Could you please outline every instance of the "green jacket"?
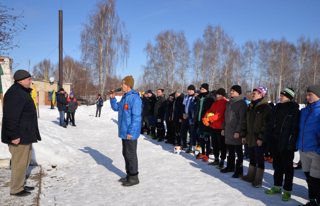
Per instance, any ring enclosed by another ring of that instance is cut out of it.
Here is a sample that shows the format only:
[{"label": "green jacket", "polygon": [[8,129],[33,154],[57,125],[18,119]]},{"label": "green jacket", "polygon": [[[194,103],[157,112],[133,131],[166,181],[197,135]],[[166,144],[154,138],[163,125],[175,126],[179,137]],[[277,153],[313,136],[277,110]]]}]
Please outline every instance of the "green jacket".
[{"label": "green jacket", "polygon": [[257,140],[259,140],[263,141],[263,138],[266,127],[268,123],[271,112],[271,108],[268,103],[268,101],[266,97],[265,97],[255,106],[253,106],[253,103],[250,103],[247,109],[246,117],[244,119],[242,125],[242,129],[240,135],[241,138],[246,138],[246,142],[250,148],[251,147],[257,146]]}]

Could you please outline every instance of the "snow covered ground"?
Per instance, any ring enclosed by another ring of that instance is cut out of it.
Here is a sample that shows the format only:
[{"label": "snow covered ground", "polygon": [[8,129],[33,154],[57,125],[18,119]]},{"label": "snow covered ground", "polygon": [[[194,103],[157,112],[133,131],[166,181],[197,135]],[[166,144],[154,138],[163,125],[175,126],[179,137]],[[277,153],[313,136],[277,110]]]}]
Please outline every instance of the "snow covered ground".
[{"label": "snow covered ground", "polygon": [[[40,113],[39,124],[42,141],[34,145],[34,152],[33,161],[42,166],[44,172],[40,198],[40,205],[171,205],[289,205],[296,205],[307,202],[308,197],[304,173],[300,170],[295,172],[292,201],[283,202],[280,195],[272,196],[264,194],[264,190],[273,186],[272,167],[271,163],[266,163],[266,170],[262,188],[253,188],[250,184],[239,179],[233,179],[230,173],[224,174],[220,173],[215,167],[196,159],[193,155],[184,152],[179,155],[173,153],[173,146],[163,142],[159,143],[142,134],[138,141],[139,176],[140,184],[132,187],[124,188],[117,180],[125,175],[121,141],[117,136],[117,113],[111,110],[110,103],[105,101],[101,117],[95,117],[95,106],[80,106],[76,113],[76,127],[69,126],[66,130],[58,125],[58,111],[45,107],[40,107]],[[0,197],[0,202],[11,197],[9,195]],[[248,162],[244,161],[245,174],[247,172]],[[6,152],[0,151],[0,160],[4,156]],[[6,150],[7,146],[0,145],[0,150]]]}]

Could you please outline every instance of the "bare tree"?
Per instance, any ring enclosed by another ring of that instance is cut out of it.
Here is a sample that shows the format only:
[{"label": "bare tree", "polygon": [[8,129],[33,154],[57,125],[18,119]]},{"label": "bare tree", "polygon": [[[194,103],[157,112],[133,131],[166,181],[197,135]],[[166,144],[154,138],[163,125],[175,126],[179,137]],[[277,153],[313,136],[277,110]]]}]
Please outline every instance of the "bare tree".
[{"label": "bare tree", "polygon": [[33,67],[33,77],[37,78],[46,79],[50,79],[48,78],[56,75],[54,75],[55,71],[55,68],[53,63],[51,63],[51,61],[47,59],[44,59],[44,60],[40,62]]},{"label": "bare tree", "polygon": [[189,65],[190,51],[189,46],[183,31],[182,31],[177,34],[178,56],[179,64],[178,69],[178,73],[180,77],[181,81],[181,86],[182,92],[184,89],[184,83],[186,80],[185,76],[188,74],[189,69]]},{"label": "bare tree", "polygon": [[119,63],[123,64],[127,61],[129,54],[129,41],[130,37],[125,30],[125,24],[120,19],[115,8],[116,6],[116,0],[102,0],[97,2],[95,10],[88,16],[89,23],[82,25],[81,40],[82,55],[95,66],[98,73],[99,83],[99,92],[104,93],[108,75],[112,74],[113,70],[115,70]]},{"label": "bare tree", "polygon": [[201,73],[201,64],[203,55],[202,55],[204,47],[204,45],[202,41],[201,41],[199,37],[195,42],[194,42],[192,50],[193,58],[192,62],[193,74],[195,74],[196,78],[195,79],[195,85],[197,88],[200,87],[200,83],[199,80]]},{"label": "bare tree", "polygon": [[311,74],[313,74],[309,76],[313,77],[312,82],[314,84],[316,84],[319,79],[320,61],[320,43],[319,39],[315,39],[312,43],[310,58],[310,62]]},{"label": "bare tree", "polygon": [[7,6],[3,5],[0,2],[0,56],[5,51],[11,50],[15,47],[18,47],[18,44],[13,43],[13,41],[14,37],[18,36],[21,31],[26,29],[27,25],[26,25],[19,20],[25,16],[22,16],[23,12],[19,15],[13,15],[8,12],[15,10],[12,8],[8,8]]},{"label": "bare tree", "polygon": [[249,77],[250,77],[251,87],[251,92],[253,89],[254,79],[254,75],[253,64],[255,63],[255,59],[257,47],[255,42],[251,41],[247,41],[243,47],[244,53],[244,57],[246,61],[246,65]]}]

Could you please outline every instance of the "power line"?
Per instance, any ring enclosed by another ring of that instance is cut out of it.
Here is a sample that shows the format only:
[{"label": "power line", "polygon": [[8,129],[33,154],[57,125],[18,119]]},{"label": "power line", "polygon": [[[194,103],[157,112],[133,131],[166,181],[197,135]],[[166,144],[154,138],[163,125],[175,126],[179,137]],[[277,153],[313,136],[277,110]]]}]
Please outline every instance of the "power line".
[{"label": "power line", "polygon": [[58,45],[54,50],[53,49],[47,57],[45,57],[45,59],[51,55],[58,47]]}]

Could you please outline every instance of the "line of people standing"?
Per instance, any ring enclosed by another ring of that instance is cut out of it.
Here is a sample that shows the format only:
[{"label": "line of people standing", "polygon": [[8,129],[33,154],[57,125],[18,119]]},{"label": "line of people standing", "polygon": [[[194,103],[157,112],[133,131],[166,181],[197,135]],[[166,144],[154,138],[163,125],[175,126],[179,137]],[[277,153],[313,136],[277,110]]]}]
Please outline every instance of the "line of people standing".
[{"label": "line of people standing", "polygon": [[[269,104],[267,97],[267,89],[263,87],[256,87],[251,94],[251,102],[247,104],[240,85],[235,85],[230,88],[230,95],[229,102],[225,97],[227,92],[222,88],[209,92],[209,84],[203,83],[197,92],[193,85],[189,85],[187,96],[178,90],[165,99],[162,88],[157,91],[157,98],[149,89],[143,97],[142,120],[144,126],[141,130],[142,135],[145,129],[153,139],[163,140],[167,139],[166,143],[181,146],[186,152],[196,154],[196,145],[201,144],[201,151],[195,157],[207,163],[213,147],[214,161],[208,164],[213,165],[223,173],[233,172],[232,178],[238,178],[251,183],[253,187],[262,187],[265,165],[265,153],[270,153],[273,159],[274,177],[274,187],[264,192],[268,194],[283,194],[282,200],[287,201],[291,199],[294,172],[293,165],[294,152],[299,150],[301,158],[302,168],[306,175],[310,201],[305,205],[320,205],[320,140],[319,133],[320,91],[320,85],[309,86],[306,93],[308,102],[306,108],[301,110],[301,118],[298,104],[293,101],[295,94],[293,88],[286,88],[281,91],[279,104],[272,108]],[[243,148],[244,144],[247,148],[250,161],[247,174],[243,176]],[[161,122],[165,122],[167,127],[166,137],[163,131],[164,126]],[[187,143],[188,133],[190,137],[189,147]],[[227,164],[223,166],[226,158]]]}]

